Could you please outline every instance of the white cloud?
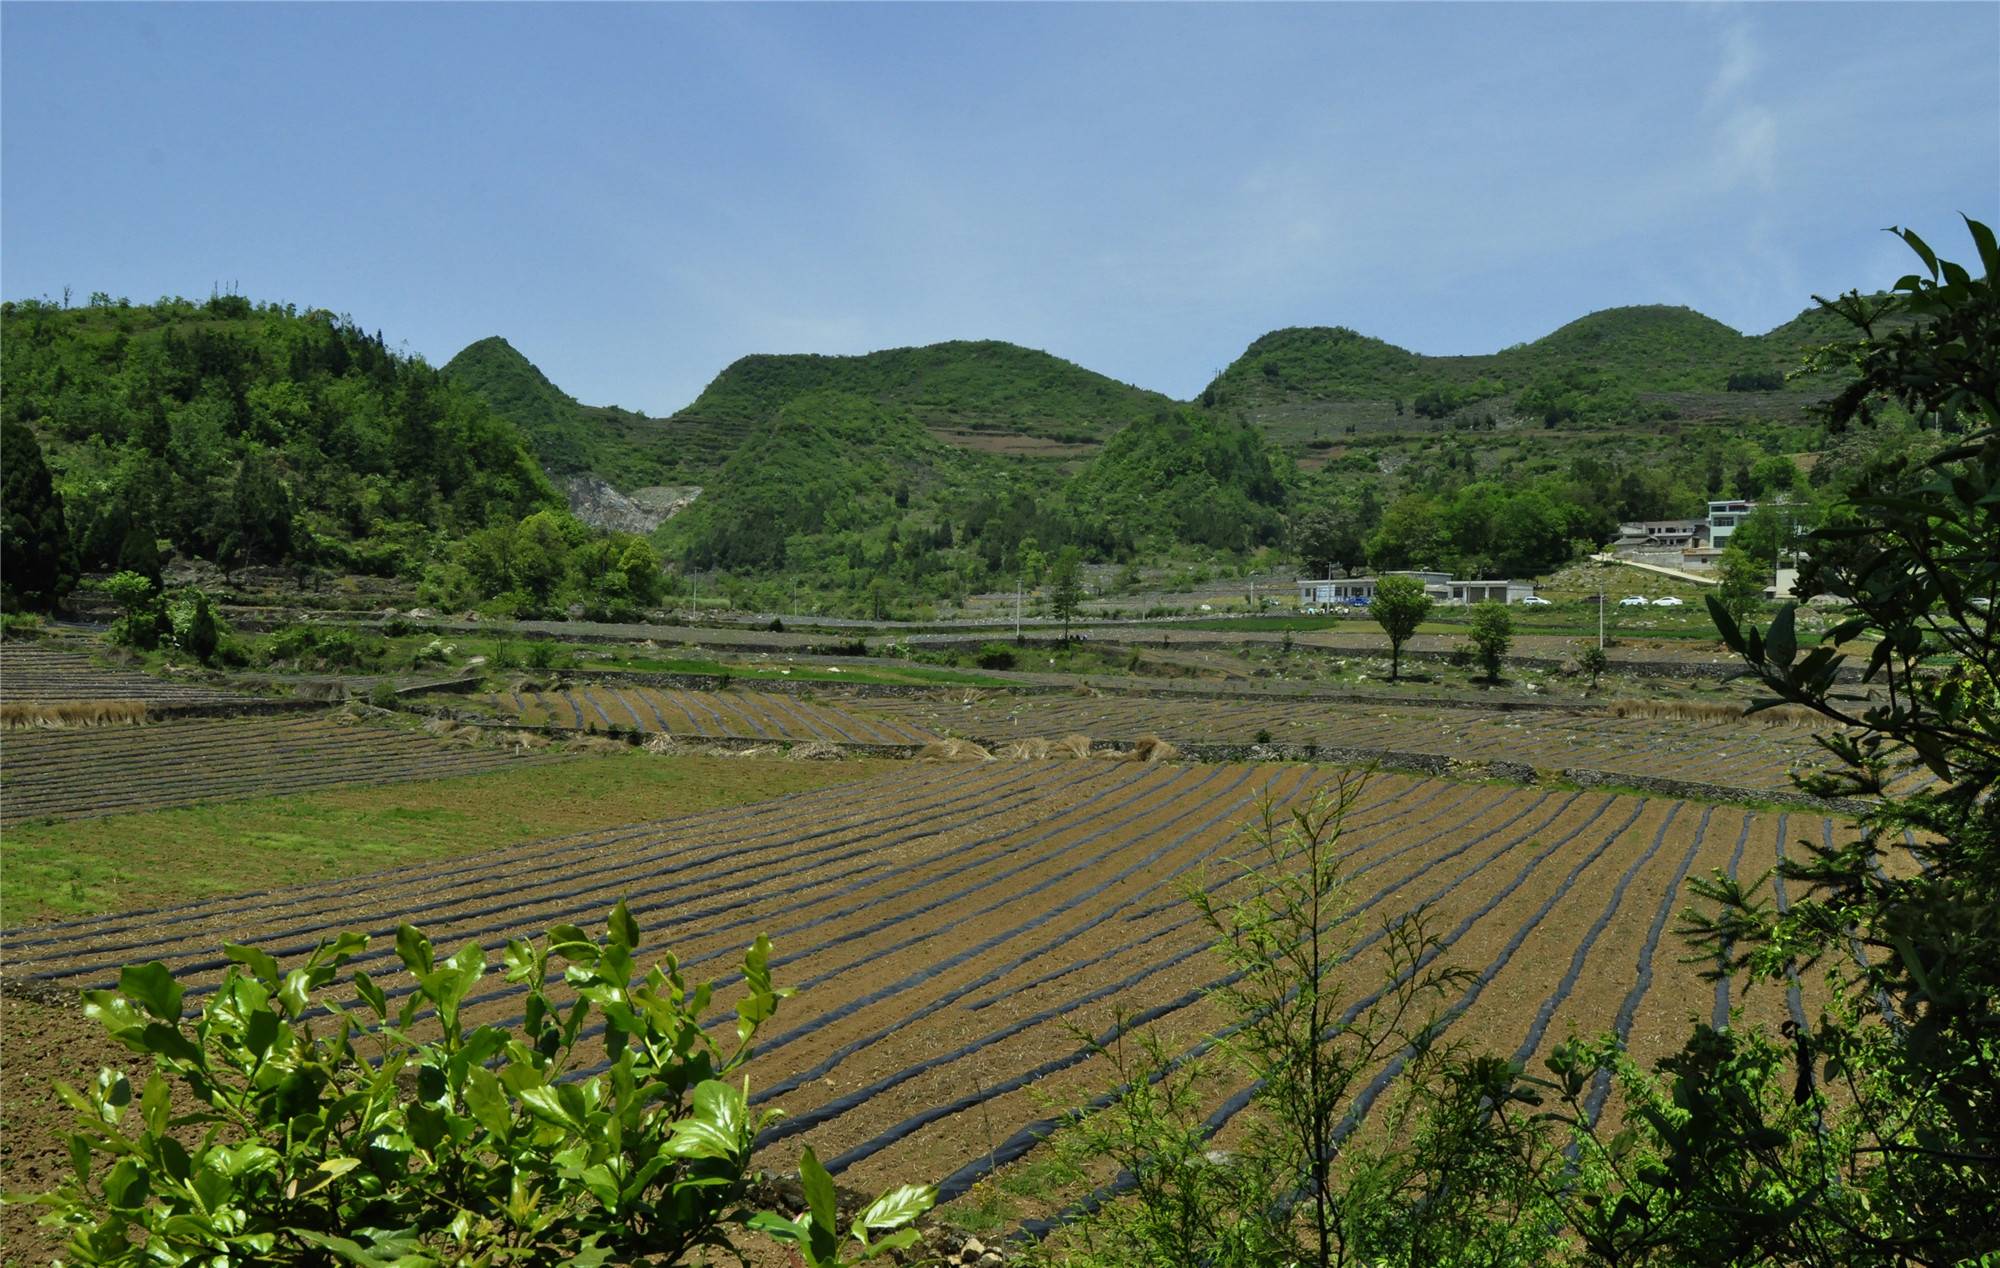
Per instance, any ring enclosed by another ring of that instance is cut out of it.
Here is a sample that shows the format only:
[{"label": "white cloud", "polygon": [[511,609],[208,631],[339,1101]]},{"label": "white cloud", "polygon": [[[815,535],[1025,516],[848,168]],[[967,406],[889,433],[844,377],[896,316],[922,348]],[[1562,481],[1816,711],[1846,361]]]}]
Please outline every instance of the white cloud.
[{"label": "white cloud", "polygon": [[1763,65],[1761,50],[1749,25],[1739,20],[1733,21],[1723,29],[1721,58],[1706,90],[1705,100],[1710,110],[1722,106],[1753,82]]}]

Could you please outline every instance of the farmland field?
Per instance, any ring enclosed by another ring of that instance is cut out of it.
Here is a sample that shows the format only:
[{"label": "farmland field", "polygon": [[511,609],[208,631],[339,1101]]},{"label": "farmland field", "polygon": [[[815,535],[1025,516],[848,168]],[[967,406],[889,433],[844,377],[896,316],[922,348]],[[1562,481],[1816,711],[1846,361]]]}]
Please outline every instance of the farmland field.
[{"label": "farmland field", "polygon": [[137,671],[105,669],[79,654],[9,641],[0,645],[0,701],[9,704],[38,704],[85,700],[142,702],[150,705],[239,704],[252,699],[243,694],[201,684],[177,683]]},{"label": "farmland field", "polygon": [[459,856],[536,839],[721,808],[875,776],[886,768],[881,760],[749,761],[681,752],[670,761],[623,745],[618,750],[545,763],[514,762],[478,773],[321,789],[101,816],[9,825],[0,841],[0,872],[5,878],[3,924],[82,916],[285,884],[328,883],[383,867]]},{"label": "farmland field", "polygon": [[4,741],[5,794],[0,823],[15,824],[42,818],[76,818],[346,785],[438,778],[552,759],[543,755],[520,755],[500,747],[475,747],[442,741],[427,735],[317,716],[193,719],[148,725],[11,732]]},{"label": "farmland field", "polygon": [[[1340,778],[1333,769],[1278,763],[1183,765],[1092,761],[906,765],[869,782],[385,871],[340,885],[277,889],[8,932],[9,973],[66,990],[111,984],[122,964],[159,957],[191,983],[191,1005],[219,981],[223,938],[297,956],[338,929],[365,930],[376,940],[359,965],[399,989],[390,934],[414,912],[442,950],[474,940],[495,956],[506,941],[566,920],[592,927],[623,897],[647,934],[647,955],[671,949],[696,973],[718,979],[717,1022],[729,1020],[736,956],[759,931],[773,937],[778,981],[801,988],[764,1032],[751,1072],[759,1099],[791,1111],[765,1138],[780,1166],[805,1142],[856,1187],[921,1177],[943,1179],[947,1198],[1032,1150],[1051,1105],[1101,1091],[1106,1076],[1070,1027],[1103,1035],[1117,1007],[1180,1049],[1219,1022],[1204,992],[1222,973],[1181,893],[1184,884],[1227,880],[1226,862],[1262,799],[1293,807]],[[1374,980],[1367,949],[1381,921],[1428,903],[1451,960],[1480,974],[1458,1002],[1461,1026],[1486,1046],[1536,1059],[1571,1032],[1618,1028],[1643,1061],[1718,1008],[1717,991],[1681,966],[1669,919],[1687,900],[1686,877],[1721,868],[1754,879],[1789,841],[1844,830],[1836,820],[1584,791],[1518,788],[1382,774],[1367,784],[1340,843],[1352,904],[1346,927],[1358,937],[1352,984]],[[490,974],[468,1007],[475,1018],[505,1022],[518,1016],[520,997]],[[1756,1015],[1776,1019],[1801,1004],[1771,992],[1746,1001]]]},{"label": "farmland field", "polygon": [[1668,778],[1771,793],[1791,789],[1791,770],[1822,765],[1825,755],[1807,731],[1735,721],[1694,722],[1554,710],[1496,712],[1491,710],[1385,706],[1309,701],[1229,701],[1111,696],[961,696],[870,700],[871,711],[937,732],[993,743],[1023,738],[1084,734],[1095,740],[1129,741],[1151,733],[1180,743],[1272,744],[1430,754],[1470,763],[1506,760],[1550,770],[1583,767],[1641,778]]},{"label": "farmland field", "polygon": [[593,731],[633,731],[714,738],[877,744],[920,744],[935,737],[928,731],[896,718],[874,716],[875,711],[845,703],[832,706],[799,699],[780,692],[675,690],[643,686],[590,685],[545,692],[515,691],[472,697],[470,703],[508,721]]}]

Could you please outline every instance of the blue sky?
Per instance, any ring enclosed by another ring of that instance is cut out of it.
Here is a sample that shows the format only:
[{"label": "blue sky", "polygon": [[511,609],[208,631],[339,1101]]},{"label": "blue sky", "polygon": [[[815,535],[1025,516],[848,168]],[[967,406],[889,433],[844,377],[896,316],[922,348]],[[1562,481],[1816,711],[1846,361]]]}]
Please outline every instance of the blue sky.
[{"label": "blue sky", "polygon": [[2000,4],[1175,6],[67,5],[0,6],[0,289],[7,297],[239,293],[343,311],[437,363],[486,334],[502,334],[578,398],[663,413],[684,405],[728,362],[749,352],[852,352],[955,338],[1007,338],[1184,399],[1267,329],[1341,323],[1426,353],[1482,352],[1538,337],[1584,312],[1627,303],[1683,303],[1752,333],[1790,319],[1815,292],[1889,283],[1907,259],[1880,227],[1907,223],[1962,259],[1970,252],[1955,213],[1995,220],[2000,199]]}]

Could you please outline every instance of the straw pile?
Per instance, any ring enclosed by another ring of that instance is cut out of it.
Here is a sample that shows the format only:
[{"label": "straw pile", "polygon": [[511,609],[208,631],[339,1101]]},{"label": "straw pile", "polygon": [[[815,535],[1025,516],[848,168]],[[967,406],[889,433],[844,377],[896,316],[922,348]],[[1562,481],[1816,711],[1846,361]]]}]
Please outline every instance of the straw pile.
[{"label": "straw pile", "polygon": [[1149,763],[1173,760],[1179,752],[1176,746],[1160,737],[1150,735],[1139,738],[1130,749],[1123,752],[1107,751],[1100,755],[1111,760]]},{"label": "straw pile", "polygon": [[57,702],[23,702],[0,704],[0,728],[9,729],[45,728],[58,729],[112,725],[136,725],[146,722],[146,707],[143,701],[117,700],[81,700]]},{"label": "straw pile", "polygon": [[995,760],[993,754],[981,746],[970,741],[956,738],[946,738],[926,743],[918,754],[918,760],[959,762]]},{"label": "straw pile", "polygon": [[1715,722],[1737,722],[1767,727],[1814,728],[1834,725],[1831,721],[1808,709],[1791,705],[1782,705],[1754,713],[1746,713],[1746,706],[1733,703],[1679,700],[1621,700],[1610,701],[1607,707],[1617,717],[1624,718],[1706,723]]},{"label": "straw pile", "polygon": [[998,750],[998,756],[1007,759],[1030,760],[1053,760],[1086,758],[1091,755],[1092,741],[1086,736],[1078,734],[1058,739],[1035,737],[1013,741]]}]

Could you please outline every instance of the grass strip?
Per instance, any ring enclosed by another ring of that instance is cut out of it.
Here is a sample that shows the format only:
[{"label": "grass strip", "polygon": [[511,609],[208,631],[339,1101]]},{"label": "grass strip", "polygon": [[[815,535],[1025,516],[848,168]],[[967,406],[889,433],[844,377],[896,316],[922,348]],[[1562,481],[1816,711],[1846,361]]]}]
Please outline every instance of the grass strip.
[{"label": "grass strip", "polygon": [[0,870],[7,876],[0,926],[164,904],[209,895],[356,875],[396,864],[458,856],[531,838],[617,826],[676,812],[715,809],[868,777],[894,768],[880,760],[796,763],[688,756],[667,759],[635,751],[459,777],[184,807],[51,824],[31,823],[9,827],[0,841]]}]

